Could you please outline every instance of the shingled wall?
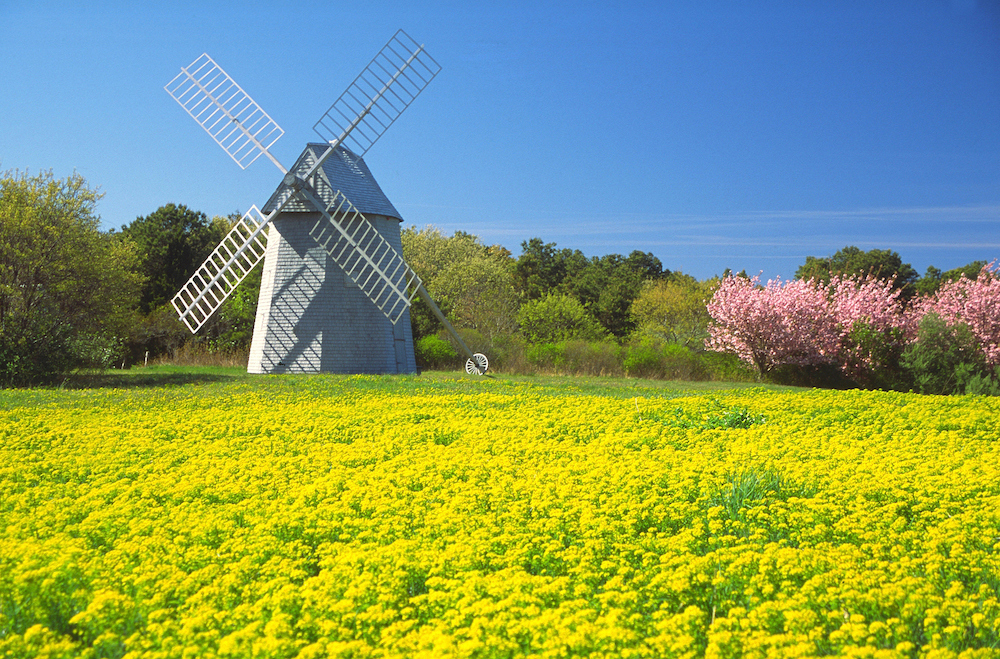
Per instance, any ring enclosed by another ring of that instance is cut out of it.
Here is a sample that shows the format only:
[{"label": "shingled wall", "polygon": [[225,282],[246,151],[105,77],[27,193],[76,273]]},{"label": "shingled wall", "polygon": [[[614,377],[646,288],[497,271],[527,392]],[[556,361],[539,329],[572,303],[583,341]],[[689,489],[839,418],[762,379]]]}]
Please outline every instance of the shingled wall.
[{"label": "shingled wall", "polygon": [[[358,373],[381,374],[416,372],[409,312],[405,312],[394,326],[309,235],[309,231],[319,217],[318,213],[283,213],[271,224],[248,368],[249,373]],[[400,222],[395,218],[366,214],[386,240],[401,254]]]}]

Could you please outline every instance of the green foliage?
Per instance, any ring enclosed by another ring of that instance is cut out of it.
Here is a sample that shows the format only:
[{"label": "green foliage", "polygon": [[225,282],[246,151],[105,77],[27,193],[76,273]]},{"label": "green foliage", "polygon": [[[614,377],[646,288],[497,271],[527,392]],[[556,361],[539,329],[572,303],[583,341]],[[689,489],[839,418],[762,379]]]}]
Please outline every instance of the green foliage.
[{"label": "green foliage", "polygon": [[[706,503],[708,508],[721,507],[721,518],[737,525],[730,527],[739,537],[746,537],[751,529],[745,525],[749,520],[748,514],[751,509],[766,504],[768,500],[786,501],[791,497],[808,497],[812,492],[792,482],[774,467],[750,467],[746,469],[730,472],[724,476],[724,482],[709,494]],[[772,536],[771,540],[778,539]]]},{"label": "green foliage", "polygon": [[[498,245],[484,246],[478,237],[460,231],[447,238],[438,229],[429,226],[423,229],[405,228],[401,234],[404,258],[424,282],[426,288],[442,311],[456,328],[466,328],[478,330],[490,341],[514,333],[519,302],[514,286],[512,270],[513,262],[509,251]],[[416,299],[410,311],[411,323],[415,338],[431,335],[443,329],[441,323],[422,299]]]},{"label": "green foliage", "polygon": [[691,348],[701,348],[708,335],[707,329],[710,318],[706,308],[706,300],[711,297],[715,280],[700,282],[691,277],[676,272],[667,278],[658,280],[647,280],[633,303],[631,311],[639,332],[649,337]]},{"label": "green foliage", "polygon": [[677,427],[707,429],[745,429],[755,424],[763,423],[765,419],[764,415],[751,413],[746,407],[735,407],[728,410],[709,415],[702,419],[695,419],[681,409],[676,410],[676,418],[673,424]]},{"label": "green foliage", "polygon": [[907,378],[899,363],[906,344],[905,332],[898,328],[889,328],[880,331],[868,323],[859,321],[854,324],[845,340],[844,349],[854,356],[856,363],[852,364],[850,376],[857,384],[865,388],[886,389],[908,389]]},{"label": "green foliage", "polygon": [[263,267],[255,267],[232,293],[206,325],[204,337],[210,349],[216,352],[244,351],[249,349],[252,338],[261,282]]},{"label": "green foliage", "polygon": [[562,365],[563,360],[564,343],[539,343],[528,345],[525,349],[525,358],[528,363],[546,370],[553,370]]},{"label": "green foliage", "polygon": [[731,354],[706,351],[698,351],[699,360],[707,376],[707,380],[725,382],[757,382],[758,378],[756,372],[736,356]]},{"label": "green foliage", "polygon": [[138,217],[131,224],[121,226],[121,235],[130,239],[137,245],[142,260],[141,267],[146,280],[141,293],[140,310],[147,313],[169,301],[226,235],[239,214],[235,212],[234,217],[209,220],[204,213],[191,210],[185,206],[168,203],[146,217]]},{"label": "green foliage", "polygon": [[572,339],[595,340],[603,337],[605,333],[602,327],[578,300],[568,295],[551,293],[542,298],[524,303],[518,314],[518,322],[524,335],[530,342],[541,343],[549,343]]},{"label": "green foliage", "polygon": [[106,364],[118,358],[122,338],[126,335],[142,278],[137,272],[138,260],[135,244],[101,232],[95,208],[102,195],[77,174],[57,181],[49,171],[30,178],[27,174],[7,172],[0,176],[0,386],[23,385],[49,381],[78,366]]},{"label": "green foliage", "polygon": [[519,366],[516,359],[507,359],[508,372],[530,372],[534,369],[552,373],[595,376],[625,376],[664,380],[755,382],[755,376],[736,357],[703,351],[694,351],[676,344],[666,344],[644,337],[623,346],[612,340],[606,339],[597,341],[571,340],[526,345],[521,350],[524,365]]},{"label": "green foliage", "polygon": [[414,344],[415,355],[418,367],[422,369],[434,370],[456,366],[459,359],[459,355],[449,342],[434,334],[418,338]]},{"label": "green foliage", "polygon": [[708,372],[701,360],[702,352],[695,352],[682,345],[662,342],[648,337],[642,337],[627,345],[624,350],[623,367],[627,376],[634,377],[665,379],[702,380],[709,378]]},{"label": "green foliage", "polygon": [[252,337],[262,272],[260,266],[252,270],[194,337],[177,318],[176,313],[169,301],[186,282],[241,217],[238,212],[226,217],[217,216],[209,220],[204,213],[193,211],[182,205],[166,204],[147,216],[137,218],[133,223],[122,227],[120,236],[136,241],[140,245],[143,271],[147,274],[147,282],[142,292],[140,307],[145,314],[133,327],[127,342],[128,364],[142,363],[148,353],[150,359],[174,353],[189,342],[210,353],[228,353],[248,350]]},{"label": "green foliage", "polygon": [[903,263],[899,254],[893,251],[875,249],[865,252],[854,246],[846,246],[830,257],[819,258],[808,255],[805,263],[796,270],[795,278],[802,280],[815,279],[826,283],[835,275],[851,275],[860,276],[871,275],[880,279],[893,281],[893,287],[904,290],[904,295],[908,297],[915,292],[913,287],[919,276],[910,264]]},{"label": "green foliage", "polygon": [[744,406],[736,406],[725,408],[717,401],[713,401],[711,410],[706,413],[698,413],[679,407],[669,414],[659,413],[642,413],[640,417],[658,421],[672,427],[695,429],[745,429],[757,424],[762,424],[766,422],[766,417],[762,414],[752,412]]},{"label": "green foliage", "polygon": [[525,300],[532,301],[554,294],[566,294],[578,300],[606,331],[620,340],[625,339],[636,327],[631,311],[633,302],[640,292],[644,281],[661,278],[669,274],[655,255],[635,250],[627,258],[616,253],[588,259],[580,250],[557,249],[555,243],[543,243],[538,237],[522,243],[522,253],[514,265],[514,278],[518,291]]},{"label": "green foliage", "polygon": [[607,340],[599,341],[569,340],[561,343],[562,349],[561,358],[558,365],[562,371],[579,375],[600,376],[623,374],[621,354],[623,350],[616,342]]},{"label": "green foliage", "polygon": [[585,265],[586,259],[581,252],[565,249],[557,252],[555,243],[545,243],[539,238],[532,238],[521,243],[522,253],[514,265],[514,272],[517,288],[526,300],[536,300],[556,290],[565,278],[568,269],[582,269]]},{"label": "green foliage", "polygon": [[921,295],[930,295],[936,292],[945,282],[957,280],[963,276],[971,280],[976,280],[983,268],[987,265],[986,261],[977,260],[963,266],[943,272],[934,266],[928,266],[924,276],[915,282],[915,291]]},{"label": "green foliage", "polygon": [[910,344],[903,353],[901,360],[902,366],[909,374],[916,390],[921,393],[946,395],[956,393],[997,394],[1000,389],[970,329],[964,324],[948,325],[946,321],[936,314],[926,314],[920,322],[916,341]]},{"label": "green foliage", "polygon": [[613,341],[606,340],[598,341],[589,341],[576,339],[553,343],[529,344],[524,350],[525,361],[541,370],[579,375],[596,376],[619,376],[623,374],[621,359],[622,348]]}]

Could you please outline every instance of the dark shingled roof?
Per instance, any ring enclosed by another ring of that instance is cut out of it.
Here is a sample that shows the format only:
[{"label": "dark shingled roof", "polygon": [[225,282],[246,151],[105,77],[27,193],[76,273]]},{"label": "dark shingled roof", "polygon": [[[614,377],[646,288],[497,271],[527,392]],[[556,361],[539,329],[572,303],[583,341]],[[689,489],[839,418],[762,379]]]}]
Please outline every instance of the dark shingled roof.
[{"label": "dark shingled roof", "polygon": [[[371,173],[363,159],[345,147],[339,145],[334,153],[323,164],[322,169],[333,188],[340,191],[362,214],[376,214],[394,218],[402,221],[402,217],[385,195]],[[326,150],[328,144],[310,143],[299,157],[290,172],[304,174],[311,166]],[[283,206],[283,212],[310,212],[315,209],[305,203],[295,200]],[[283,182],[262,209],[265,214],[270,212],[285,189]]]}]

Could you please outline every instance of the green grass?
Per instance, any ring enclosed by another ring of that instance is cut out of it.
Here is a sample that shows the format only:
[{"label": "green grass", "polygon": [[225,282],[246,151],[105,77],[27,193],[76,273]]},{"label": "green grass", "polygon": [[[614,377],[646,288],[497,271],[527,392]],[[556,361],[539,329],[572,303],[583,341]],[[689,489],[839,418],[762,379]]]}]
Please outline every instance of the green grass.
[{"label": "green grass", "polygon": [[290,386],[339,386],[349,382],[351,387],[363,389],[375,387],[393,392],[444,388],[450,391],[466,389],[470,391],[492,390],[502,392],[512,387],[543,393],[599,395],[621,398],[648,396],[668,398],[684,395],[739,389],[793,390],[797,387],[740,382],[702,382],[616,377],[542,375],[517,375],[490,373],[485,376],[471,376],[459,371],[427,371],[418,375],[358,376],[323,374],[250,375],[241,367],[156,365],[142,368],[75,373],[58,385],[36,389],[41,390],[127,389],[168,388],[187,386],[207,387],[206,391],[220,385],[242,384],[266,389]]}]

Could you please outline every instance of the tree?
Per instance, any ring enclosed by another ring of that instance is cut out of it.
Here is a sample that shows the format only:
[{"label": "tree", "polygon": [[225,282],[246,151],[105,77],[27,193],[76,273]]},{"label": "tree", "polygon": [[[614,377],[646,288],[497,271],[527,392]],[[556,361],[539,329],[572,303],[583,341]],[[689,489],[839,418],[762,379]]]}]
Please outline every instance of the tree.
[{"label": "tree", "polygon": [[934,295],[943,283],[957,280],[964,275],[967,279],[975,280],[986,265],[986,261],[977,260],[963,266],[943,272],[939,269],[933,266],[928,267],[924,276],[915,282],[915,288],[918,295]]},{"label": "tree", "polygon": [[916,281],[914,287],[917,295],[932,295],[940,286],[942,279],[942,271],[931,264],[925,272],[924,276]]},{"label": "tree", "polygon": [[564,249],[558,250],[555,243],[543,243],[539,237],[521,243],[522,253],[514,264],[515,285],[520,295],[527,300],[535,300],[557,291],[568,292],[565,287],[573,288],[573,284],[591,265],[591,261],[579,250]]},{"label": "tree", "polygon": [[551,293],[540,299],[529,301],[521,307],[518,317],[522,332],[527,339],[534,343],[552,343],[571,339],[594,340],[602,338],[606,333],[601,326],[578,300],[568,295]]},{"label": "tree", "polygon": [[708,335],[707,327],[710,320],[706,305],[716,282],[699,282],[692,277],[677,272],[665,279],[650,280],[645,283],[638,297],[634,300],[631,311],[640,332],[647,336],[692,348],[703,344]]},{"label": "tree", "polygon": [[616,253],[603,256],[590,258],[585,267],[577,269],[575,274],[570,274],[567,267],[567,275],[558,291],[575,296],[609,333],[621,341],[634,331],[636,325],[631,313],[632,304],[640,292],[648,271],[643,259],[628,259]]},{"label": "tree", "polygon": [[[457,232],[451,237],[444,236],[437,228],[428,226],[423,229],[406,228],[402,232],[403,254],[407,262],[422,279],[428,291],[455,327],[478,330],[489,342],[499,335],[510,335],[516,331],[519,302],[512,274],[513,260],[509,251],[499,245],[485,246],[478,237],[464,232]],[[411,308],[411,322],[416,339],[430,335],[442,329],[436,317],[421,300],[416,300]]]},{"label": "tree", "polygon": [[840,345],[836,357],[841,370],[854,381],[865,386],[890,385],[898,368],[898,361],[907,341],[915,331],[909,316],[903,312],[900,289],[894,288],[892,282],[869,275],[861,277],[847,276],[834,276],[827,288],[832,313],[840,335]]},{"label": "tree", "polygon": [[795,278],[801,280],[812,279],[824,283],[829,282],[832,277],[837,275],[862,277],[868,275],[891,282],[895,288],[903,289],[905,298],[914,294],[913,285],[918,280],[918,274],[910,264],[903,263],[899,254],[893,251],[875,249],[865,252],[854,246],[847,246],[830,257],[820,258],[808,256],[805,263],[796,270]]},{"label": "tree", "polygon": [[713,321],[709,325],[706,347],[711,350],[733,354],[754,367],[763,375],[782,365],[812,366],[831,363],[835,358],[839,345],[840,336],[832,314],[826,289],[812,281],[793,280],[783,283],[779,280],[770,280],[762,287],[758,277],[748,278],[728,276],[722,280],[706,308]]},{"label": "tree", "polygon": [[937,315],[950,326],[962,324],[967,326],[977,342],[991,368],[1000,366],[1000,277],[998,268],[992,265],[982,267],[976,279],[970,279],[963,274],[956,280],[945,282],[934,295],[923,299],[914,304],[910,314],[917,319],[932,313]]},{"label": "tree", "polygon": [[644,280],[657,280],[671,275],[670,271],[664,269],[660,260],[651,253],[633,250],[625,260],[625,264],[631,268],[639,272]]},{"label": "tree", "polygon": [[102,365],[117,357],[123,337],[128,328],[143,279],[138,270],[138,257],[135,243],[101,232],[95,210],[101,194],[77,174],[57,181],[50,170],[35,176],[9,171],[0,176],[0,385],[20,385],[46,381],[86,363]]},{"label": "tree", "polygon": [[[229,231],[234,218],[215,218],[210,221],[204,213],[191,210],[185,206],[168,203],[145,217],[138,217],[132,223],[122,226],[120,234],[130,239],[137,245],[142,261],[142,272],[147,278],[141,294],[140,311],[147,313],[167,303],[171,299]],[[239,219],[239,214],[235,212],[235,219]]]}]

